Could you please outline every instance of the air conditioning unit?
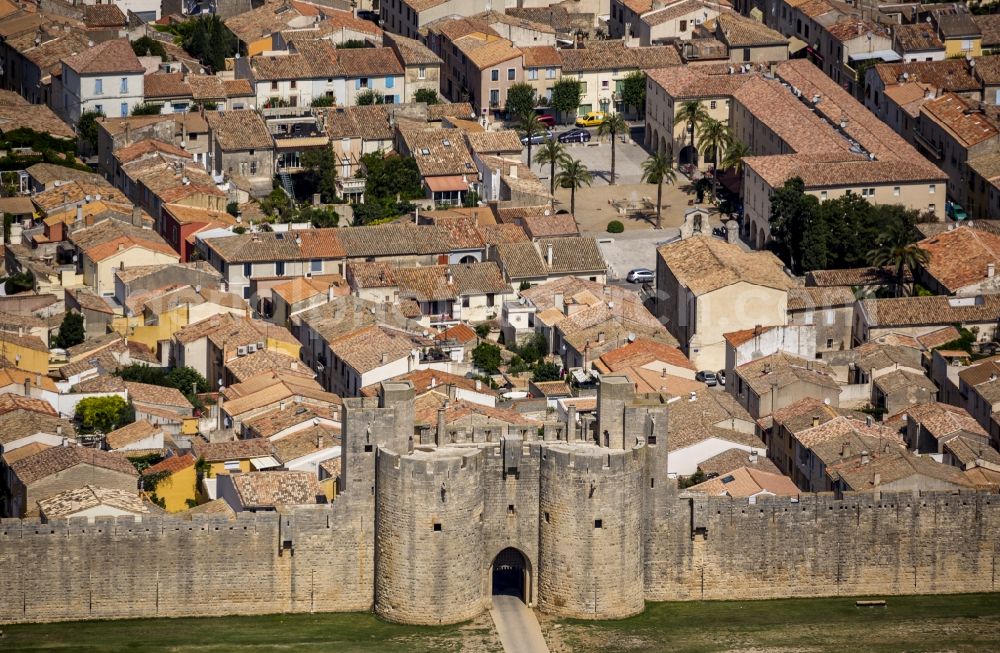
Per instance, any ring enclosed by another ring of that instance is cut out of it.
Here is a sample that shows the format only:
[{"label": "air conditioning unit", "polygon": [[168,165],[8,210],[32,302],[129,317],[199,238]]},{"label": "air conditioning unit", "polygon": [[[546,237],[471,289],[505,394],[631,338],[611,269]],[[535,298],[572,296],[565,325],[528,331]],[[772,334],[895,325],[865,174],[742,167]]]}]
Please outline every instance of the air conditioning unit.
[{"label": "air conditioning unit", "polygon": [[237,356],[245,356],[247,353],[247,347],[245,346],[238,346],[237,351]]},{"label": "air conditioning unit", "polygon": [[317,373],[324,371],[325,367],[324,364],[320,363],[316,363],[315,369],[316,368]]},{"label": "air conditioning unit", "polygon": [[265,347],[265,342],[263,341],[259,341],[255,344],[258,350],[263,350],[267,347]]},{"label": "air conditioning unit", "polygon": [[247,346],[247,349],[249,353],[255,353],[257,350],[257,345],[252,343]]}]

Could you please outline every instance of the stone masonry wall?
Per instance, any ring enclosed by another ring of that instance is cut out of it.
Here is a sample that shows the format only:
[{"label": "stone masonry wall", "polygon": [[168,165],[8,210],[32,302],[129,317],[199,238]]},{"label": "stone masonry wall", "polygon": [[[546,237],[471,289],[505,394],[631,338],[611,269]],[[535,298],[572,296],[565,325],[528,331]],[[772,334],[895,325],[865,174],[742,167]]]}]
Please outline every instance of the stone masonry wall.
[{"label": "stone masonry wall", "polygon": [[1000,555],[1000,495],[984,493],[952,493],[894,494],[883,493],[835,500],[831,495],[807,495],[797,502],[772,496],[754,504],[721,497],[679,498],[656,518],[655,546],[647,547],[646,598],[650,600],[752,599],[806,596],[917,594],[997,591],[997,559]]}]

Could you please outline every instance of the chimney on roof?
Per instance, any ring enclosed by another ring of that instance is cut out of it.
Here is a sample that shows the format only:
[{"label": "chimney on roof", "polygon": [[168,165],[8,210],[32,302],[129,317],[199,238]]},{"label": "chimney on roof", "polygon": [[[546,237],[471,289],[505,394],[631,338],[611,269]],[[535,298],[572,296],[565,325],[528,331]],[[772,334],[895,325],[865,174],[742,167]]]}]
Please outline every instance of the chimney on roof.
[{"label": "chimney on roof", "polygon": [[509,170],[509,176],[513,179],[517,179],[518,177],[518,168],[516,164],[511,164]]},{"label": "chimney on roof", "polygon": [[995,263],[991,262],[987,264],[987,277],[990,278],[994,277],[995,273]]},{"label": "chimney on roof", "polygon": [[435,444],[440,447],[446,446],[445,436],[446,424],[446,417],[447,403],[443,406],[439,407],[437,415],[437,424],[435,436]]},{"label": "chimney on roof", "polygon": [[559,311],[563,312],[565,308],[564,299],[564,293],[555,293],[553,296],[553,300],[554,308]]},{"label": "chimney on roof", "polygon": [[820,421],[820,419],[818,415],[814,415],[812,418],[812,426],[815,427],[819,425]]},{"label": "chimney on roof", "polygon": [[876,486],[880,485],[881,479],[880,473],[876,472],[873,476],[873,485]]},{"label": "chimney on roof", "polygon": [[867,450],[863,450],[861,453],[861,461],[860,461],[862,465],[865,465],[869,464],[870,460],[869,452]]},{"label": "chimney on roof", "polygon": [[324,445],[324,437],[322,432],[321,430],[317,436],[317,449],[322,449]]},{"label": "chimney on roof", "polygon": [[[83,210],[83,206],[78,204],[76,211],[76,222],[82,222],[84,217]],[[78,224],[74,226],[79,226]]]},{"label": "chimney on roof", "polygon": [[24,381],[24,397],[30,397],[30,393],[31,383],[30,377],[26,377]]},{"label": "chimney on roof", "polygon": [[604,342],[605,338],[605,332],[601,331],[599,333],[598,331],[598,336],[597,340],[599,344],[600,343]]},{"label": "chimney on roof", "polygon": [[448,285],[452,285],[454,281],[452,271],[450,267],[449,266],[446,270],[447,280]]},{"label": "chimney on roof", "polygon": [[387,364],[389,361],[389,355],[386,351],[381,354],[381,360],[382,364]]},{"label": "chimney on roof", "polygon": [[477,392],[482,390],[482,382],[480,379],[476,379],[475,384],[475,388]]},{"label": "chimney on roof", "polygon": [[851,456],[851,452],[850,445],[847,441],[842,445],[841,456],[843,458],[847,458]]},{"label": "chimney on roof", "polygon": [[132,206],[132,225],[140,228],[143,226],[143,222],[141,212],[141,208],[137,205]]},{"label": "chimney on roof", "polygon": [[553,245],[551,242],[547,244],[547,253],[546,258],[548,267],[551,267],[553,263]]},{"label": "chimney on roof", "polygon": [[689,402],[695,402],[697,398],[697,393],[694,391],[690,391],[689,394]]},{"label": "chimney on roof", "polygon": [[432,375],[432,376],[430,380],[430,387],[434,389],[437,385],[437,381],[436,377]]},{"label": "chimney on roof", "polygon": [[757,464],[758,462],[758,453],[756,449],[752,449],[750,452],[749,458],[749,462],[752,464]]},{"label": "chimney on roof", "polygon": [[866,426],[870,427],[873,426],[874,422],[873,416],[869,415],[866,418],[865,423],[866,421]]}]

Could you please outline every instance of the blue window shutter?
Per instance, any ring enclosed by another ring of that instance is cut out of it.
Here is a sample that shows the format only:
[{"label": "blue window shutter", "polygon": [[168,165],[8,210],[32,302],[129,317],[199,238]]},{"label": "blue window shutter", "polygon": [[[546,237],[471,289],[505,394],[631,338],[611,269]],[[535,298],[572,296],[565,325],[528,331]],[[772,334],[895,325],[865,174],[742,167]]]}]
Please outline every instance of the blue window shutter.
[{"label": "blue window shutter", "polygon": [[355,82],[355,88],[356,90],[360,90],[361,86],[360,83],[360,79],[356,79]]},{"label": "blue window shutter", "polygon": [[386,79],[385,84],[386,88],[393,88],[394,86],[394,77],[390,76],[389,75]]}]

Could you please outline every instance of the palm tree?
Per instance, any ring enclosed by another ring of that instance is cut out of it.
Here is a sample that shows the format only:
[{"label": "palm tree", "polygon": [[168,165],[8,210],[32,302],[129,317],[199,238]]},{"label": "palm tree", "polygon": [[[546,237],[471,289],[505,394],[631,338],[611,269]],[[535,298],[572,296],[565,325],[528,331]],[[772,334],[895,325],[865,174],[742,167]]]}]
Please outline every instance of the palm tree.
[{"label": "palm tree", "polygon": [[719,155],[723,150],[727,149],[732,141],[732,133],[728,126],[720,121],[708,117],[701,125],[698,130],[699,146],[700,151],[706,159],[710,158],[713,165],[713,181],[712,185],[713,195],[718,199],[718,169]]},{"label": "palm tree", "polygon": [[675,123],[682,122],[686,123],[687,127],[687,131],[691,139],[691,146],[695,143],[694,138],[696,129],[705,121],[710,119],[708,112],[699,100],[690,100],[682,103],[678,108],[675,118]]},{"label": "palm tree", "polygon": [[626,121],[620,114],[616,112],[606,116],[604,121],[598,127],[598,136],[610,135],[611,139],[611,168],[610,185],[615,185],[616,173],[616,155],[615,142],[617,134],[628,131],[629,127]]},{"label": "palm tree", "polygon": [[527,162],[530,171],[531,163],[532,141],[534,137],[546,132],[546,127],[538,119],[538,115],[533,112],[521,115],[519,119],[521,127],[521,131],[527,139]]},{"label": "palm tree", "polygon": [[901,298],[905,279],[904,274],[907,268],[913,273],[917,266],[928,264],[931,258],[929,252],[921,248],[915,243],[898,240],[886,242],[879,247],[868,252],[868,259],[872,265],[880,267],[894,266],[896,270],[895,275],[895,296]]},{"label": "palm tree", "polygon": [[569,158],[564,145],[560,143],[554,138],[549,138],[541,145],[536,156],[536,162],[542,165],[548,164],[550,168],[550,194],[554,197],[556,177],[556,167]]},{"label": "palm tree", "polygon": [[668,148],[667,153],[655,153],[645,160],[642,165],[644,182],[657,184],[656,229],[662,229],[662,191],[664,183],[672,184],[676,179],[676,173],[673,167],[672,158],[672,151]]},{"label": "palm tree", "polygon": [[743,159],[750,155],[749,147],[746,144],[739,141],[733,141],[726,149],[719,167],[724,170],[731,170],[738,175],[742,175],[744,164]]},{"label": "palm tree", "polygon": [[592,175],[584,164],[578,160],[573,159],[567,156],[560,164],[560,171],[556,177],[556,182],[562,187],[571,189],[571,201],[570,212],[575,216],[575,195],[576,189],[585,185],[590,186],[592,179]]}]

